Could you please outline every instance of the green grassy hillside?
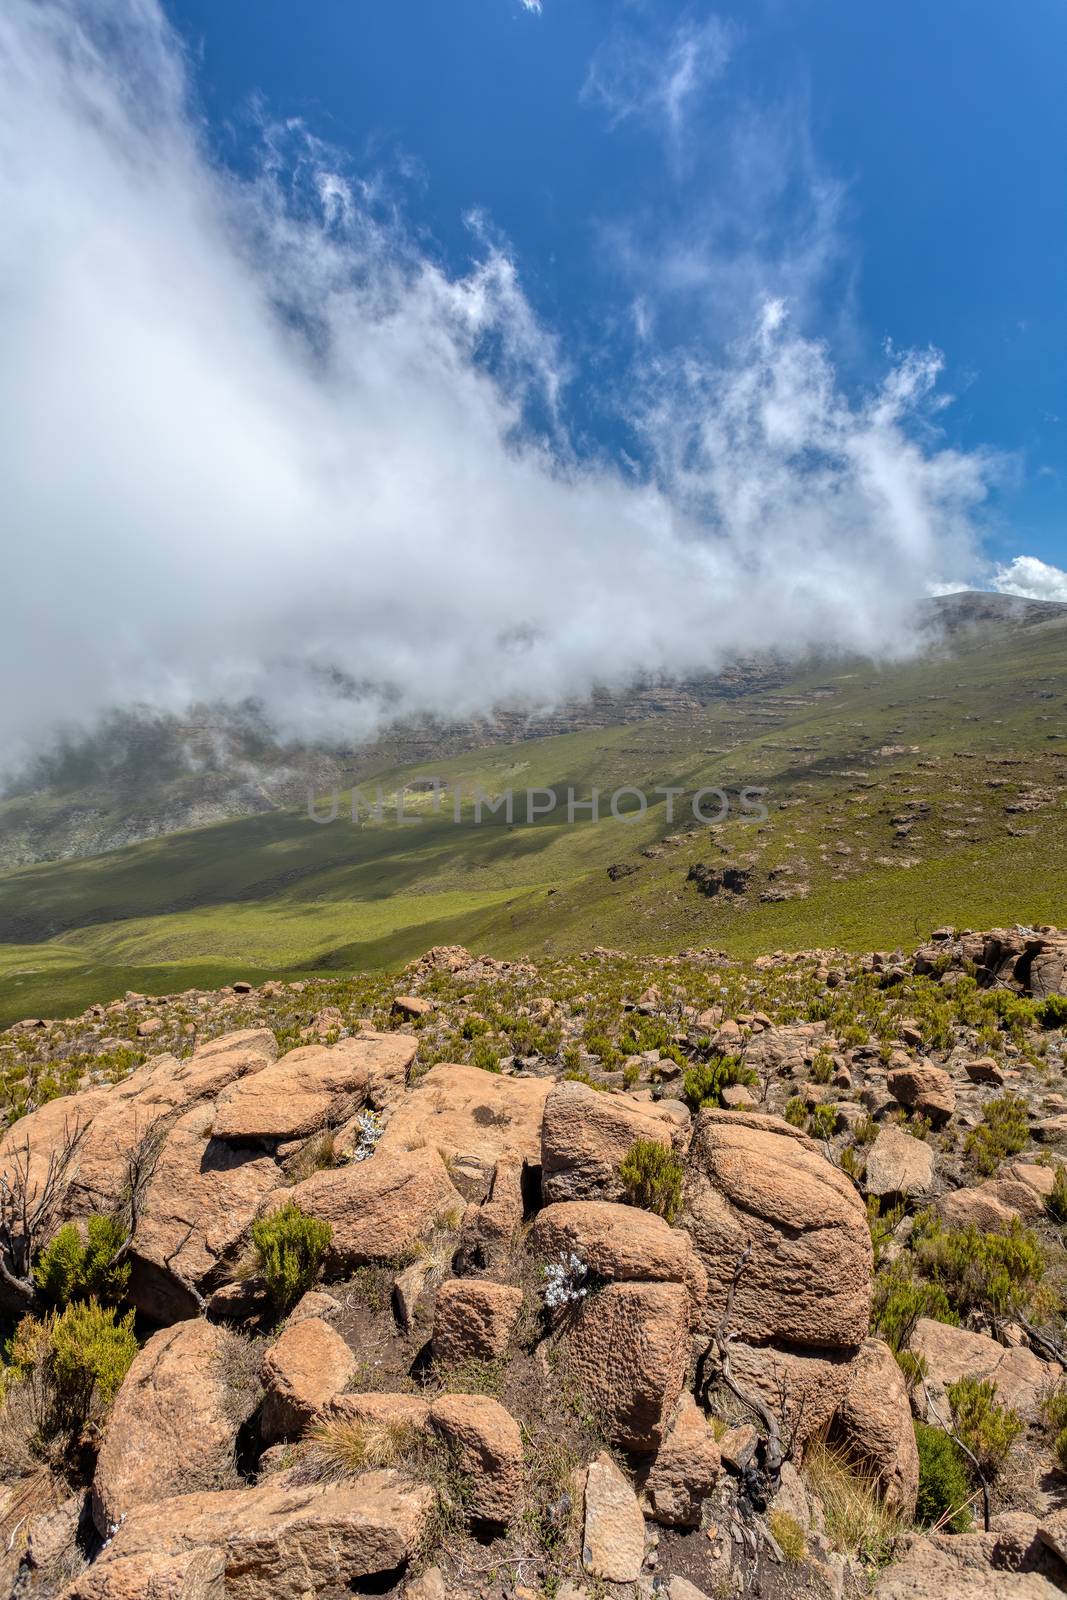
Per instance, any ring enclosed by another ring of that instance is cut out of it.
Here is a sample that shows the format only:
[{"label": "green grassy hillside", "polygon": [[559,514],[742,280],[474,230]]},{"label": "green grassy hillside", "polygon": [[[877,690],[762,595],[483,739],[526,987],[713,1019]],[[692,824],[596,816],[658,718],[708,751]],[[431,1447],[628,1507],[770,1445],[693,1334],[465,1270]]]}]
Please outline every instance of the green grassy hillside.
[{"label": "green grassy hillside", "polygon": [[[0,1022],[32,1014],[61,1015],[128,988],[157,993],[279,974],[389,966],[435,943],[459,942],[504,956],[556,954],[601,943],[643,952],[718,945],[744,955],[775,947],[908,945],[933,924],[1067,921],[1067,628],[1061,623],[989,636],[952,656],[884,668],[850,662],[803,672],[785,686],[642,723],[497,746],[382,775],[389,803],[403,785],[435,775],[444,786],[438,814],[430,792],[407,793],[404,809],[419,822],[346,820],[349,798],[342,795],[339,820],[319,826],[299,810],[282,810],[176,834],[89,859],[36,865],[0,874]],[[765,786],[770,816],[760,824],[734,814],[721,827],[698,827],[683,801],[672,825],[656,785],[694,790]],[[521,797],[512,827],[499,815],[475,824],[469,797],[453,815],[455,787],[464,795],[552,788],[560,801],[553,813],[524,822]],[[624,784],[645,790],[652,802],[644,817],[566,823],[566,789],[587,796],[595,784],[605,797]],[[747,874],[742,893],[706,894],[686,876],[695,863],[737,865]],[[612,879],[608,868],[637,869]]]}]

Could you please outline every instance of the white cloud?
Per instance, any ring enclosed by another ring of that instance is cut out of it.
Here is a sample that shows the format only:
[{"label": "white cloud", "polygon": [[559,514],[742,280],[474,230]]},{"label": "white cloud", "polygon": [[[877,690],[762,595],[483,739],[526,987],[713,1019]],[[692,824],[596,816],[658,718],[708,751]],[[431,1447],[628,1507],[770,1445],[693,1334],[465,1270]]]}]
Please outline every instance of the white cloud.
[{"label": "white cloud", "polygon": [[1017,556],[1009,564],[997,566],[991,585],[997,592],[1034,599],[1067,603],[1067,571],[1049,564],[1035,557]]},{"label": "white cloud", "polygon": [[632,385],[652,470],[582,458],[565,433],[566,354],[536,320],[509,252],[482,229],[472,270],[453,277],[374,207],[374,197],[294,124],[271,132],[262,170],[242,180],[213,166],[185,100],[182,54],[154,0],[5,0],[0,17],[0,485],[7,545],[0,678],[10,689],[0,716],[0,747],[8,753],[58,721],[77,722],[131,701],[178,709],[195,700],[259,696],[285,733],[360,737],[389,711],[465,716],[510,700],[542,706],[647,672],[711,670],[740,652],[909,648],[917,593],[971,560],[971,512],[984,495],[987,461],[945,448],[931,429],[939,360],[931,353],[894,358],[882,385],[855,403],[844,396],[826,347],[801,336],[778,304],[721,360],[648,354]]},{"label": "white cloud", "polygon": [[539,15],[542,14],[543,9],[542,0],[521,0],[522,7],[527,12]]},{"label": "white cloud", "polygon": [[615,29],[594,55],[583,90],[584,97],[603,106],[612,126],[633,117],[659,125],[672,141],[680,141],[690,104],[725,71],[736,37],[733,26],[712,14],[701,25],[685,17],[657,50],[648,40],[623,25]]}]

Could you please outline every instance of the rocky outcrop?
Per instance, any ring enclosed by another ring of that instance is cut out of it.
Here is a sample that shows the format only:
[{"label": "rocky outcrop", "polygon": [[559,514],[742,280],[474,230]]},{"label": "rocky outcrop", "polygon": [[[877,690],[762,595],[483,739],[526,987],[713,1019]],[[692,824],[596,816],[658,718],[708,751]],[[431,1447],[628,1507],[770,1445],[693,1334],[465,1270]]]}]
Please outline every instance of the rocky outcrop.
[{"label": "rocky outcrop", "polygon": [[641,1574],[645,1548],[645,1524],[633,1489],[609,1455],[603,1452],[590,1464],[586,1478],[583,1565],[592,1577],[614,1583],[636,1583]]},{"label": "rocky outcrop", "polygon": [[[431,1490],[406,1483],[395,1471],[370,1472],[346,1485],[301,1488],[269,1483],[249,1489],[182,1495],[134,1508],[85,1578],[68,1591],[65,1600],[101,1600],[138,1591],[120,1586],[170,1567],[170,1582],[178,1572],[184,1582],[192,1560],[223,1562],[225,1600],[304,1600],[307,1594],[338,1597],[358,1580],[395,1571],[413,1554],[431,1511]],[[169,1596],[183,1591],[173,1588],[159,1591]]]},{"label": "rocky outcrop", "polygon": [[682,1219],[708,1275],[708,1291],[700,1326],[710,1334],[723,1315],[731,1282],[746,1250],[751,1252],[735,1290],[731,1329],[741,1340],[837,1348],[855,1347],[867,1336],[873,1262],[866,1212],[850,1181],[830,1164],[814,1142],[780,1119],[757,1114],[704,1111],[698,1117],[690,1150]]},{"label": "rocky outcrop", "polygon": [[501,1358],[506,1354],[523,1302],[522,1289],[481,1280],[455,1279],[441,1285],[437,1293],[434,1310],[433,1351],[435,1360],[446,1365],[472,1360],[489,1361]]},{"label": "rocky outcrop", "polygon": [[949,1414],[944,1392],[949,1384],[965,1378],[994,1381],[998,1402],[1023,1414],[1033,1413],[1042,1390],[1050,1388],[1060,1377],[1060,1368],[1054,1364],[1041,1360],[1025,1347],[1007,1348],[984,1335],[926,1318],[919,1320],[910,1342],[910,1350],[926,1362],[928,1388],[942,1418]]},{"label": "rocky outcrop", "polygon": [[584,1299],[565,1335],[565,1369],[608,1439],[620,1447],[641,1455],[656,1450],[683,1386],[689,1359],[690,1296],[683,1284],[652,1282],[615,1282]]},{"label": "rocky outcrop", "polygon": [[481,1194],[485,1192],[497,1161],[515,1156],[533,1166],[541,1160],[541,1130],[544,1107],[552,1086],[551,1079],[509,1077],[471,1066],[443,1064],[432,1067],[395,1109],[380,1143],[379,1154],[395,1154],[430,1147],[481,1177]]},{"label": "rocky outcrop", "polygon": [[699,1526],[704,1501],[714,1486],[720,1472],[721,1458],[713,1429],[691,1395],[685,1394],[681,1398],[644,1484],[644,1492],[651,1515],[657,1522],[669,1526],[688,1528]]},{"label": "rocky outcrop", "polygon": [[444,1218],[456,1226],[463,1216],[464,1200],[454,1187],[437,1148],[422,1148],[411,1151],[377,1151],[372,1159],[318,1172],[291,1187],[276,1190],[262,1208],[266,1213],[289,1201],[331,1225],[332,1236],[327,1259],[327,1271],[339,1273],[364,1264],[400,1262]]},{"label": "rocky outcrop", "polygon": [[491,1522],[506,1523],[511,1517],[522,1486],[523,1470],[523,1451],[520,1430],[508,1411],[496,1400],[485,1395],[449,1394],[438,1398],[429,1409],[429,1426],[445,1443],[459,1472],[468,1480],[465,1504],[468,1515]]},{"label": "rocky outcrop", "polygon": [[622,1198],[623,1188],[617,1169],[632,1146],[639,1139],[650,1140],[670,1148],[674,1126],[669,1115],[650,1102],[639,1102],[629,1096],[600,1094],[578,1081],[563,1081],[553,1087],[545,1102],[541,1136],[542,1193],[546,1202],[591,1199],[614,1201]]},{"label": "rocky outcrop", "polygon": [[895,1067],[887,1074],[887,1090],[900,1105],[925,1117],[935,1126],[941,1126],[952,1116],[956,1105],[955,1089],[950,1074],[926,1061],[918,1064],[909,1063],[905,1056],[903,1064]]},{"label": "rocky outcrop", "polygon": [[356,1370],[357,1360],[348,1345],[325,1321],[311,1316],[289,1324],[267,1352],[263,1362],[263,1377],[266,1393],[261,1416],[261,1433],[266,1444],[288,1438],[298,1438],[312,1419],[330,1399],[344,1389]]},{"label": "rocky outcrop", "polygon": [[934,1185],[935,1157],[932,1148],[924,1141],[907,1132],[898,1125],[890,1123],[882,1127],[867,1153],[864,1185],[867,1193],[879,1197],[907,1197],[929,1193]]},{"label": "rocky outcrop", "polygon": [[258,1389],[239,1368],[248,1366],[248,1351],[240,1337],[199,1319],[180,1323],[153,1335],[138,1354],[119,1391],[99,1453],[93,1487],[92,1506],[94,1520],[101,1536],[109,1536],[134,1507],[172,1495],[220,1487],[232,1474],[237,1430],[259,1403]]}]

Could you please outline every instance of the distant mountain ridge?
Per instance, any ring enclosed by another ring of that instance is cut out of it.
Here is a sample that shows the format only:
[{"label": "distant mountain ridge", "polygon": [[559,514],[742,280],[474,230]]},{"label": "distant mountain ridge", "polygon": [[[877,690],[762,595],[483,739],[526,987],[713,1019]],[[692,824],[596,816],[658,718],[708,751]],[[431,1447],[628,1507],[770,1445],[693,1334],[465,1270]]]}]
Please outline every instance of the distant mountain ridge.
[{"label": "distant mountain ridge", "polygon": [[[622,693],[597,690],[587,699],[548,709],[504,706],[485,717],[448,724],[431,719],[400,721],[371,743],[333,746],[282,743],[256,706],[207,706],[180,717],[138,708],[114,711],[95,731],[60,743],[9,784],[0,804],[0,870],[46,861],[84,858],[176,832],[304,804],[309,787],[318,793],[373,780],[379,774],[495,746],[670,717],[694,716],[708,704],[769,693],[789,682],[790,668],[784,661],[742,660],[718,673],[680,681],[644,680]],[[921,615],[930,630],[932,651],[972,647],[983,638],[1004,638],[1013,632],[1067,624],[1067,605],[979,591],[965,591],[921,602]]]}]

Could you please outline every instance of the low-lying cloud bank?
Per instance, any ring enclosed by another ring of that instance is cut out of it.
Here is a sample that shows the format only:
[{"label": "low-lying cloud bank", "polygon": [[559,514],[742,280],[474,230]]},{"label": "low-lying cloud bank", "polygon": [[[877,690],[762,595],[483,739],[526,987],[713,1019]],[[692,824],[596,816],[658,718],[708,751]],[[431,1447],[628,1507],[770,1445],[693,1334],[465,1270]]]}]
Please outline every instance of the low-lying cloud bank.
[{"label": "low-lying cloud bank", "polygon": [[505,701],[545,705],[645,673],[690,674],[755,651],[862,650],[875,655],[909,648],[919,594],[975,567],[971,520],[985,493],[990,462],[946,447],[936,430],[938,354],[927,351],[888,358],[884,382],[859,400],[845,396],[826,348],[797,331],[779,302],[725,356],[653,357],[631,384],[644,464],[593,459],[576,450],[566,430],[567,354],[531,310],[508,249],[485,241],[466,275],[452,276],[297,125],[267,131],[258,172],[239,178],[212,159],[190,99],[184,54],[154,0],[6,0],[0,14],[0,485],[7,550],[0,666],[6,686],[0,743],[8,755],[56,723],[87,721],[108,706],[143,702],[174,711],[193,701],[258,696],[280,729],[303,738],[365,735],[385,712],[466,716]]}]

